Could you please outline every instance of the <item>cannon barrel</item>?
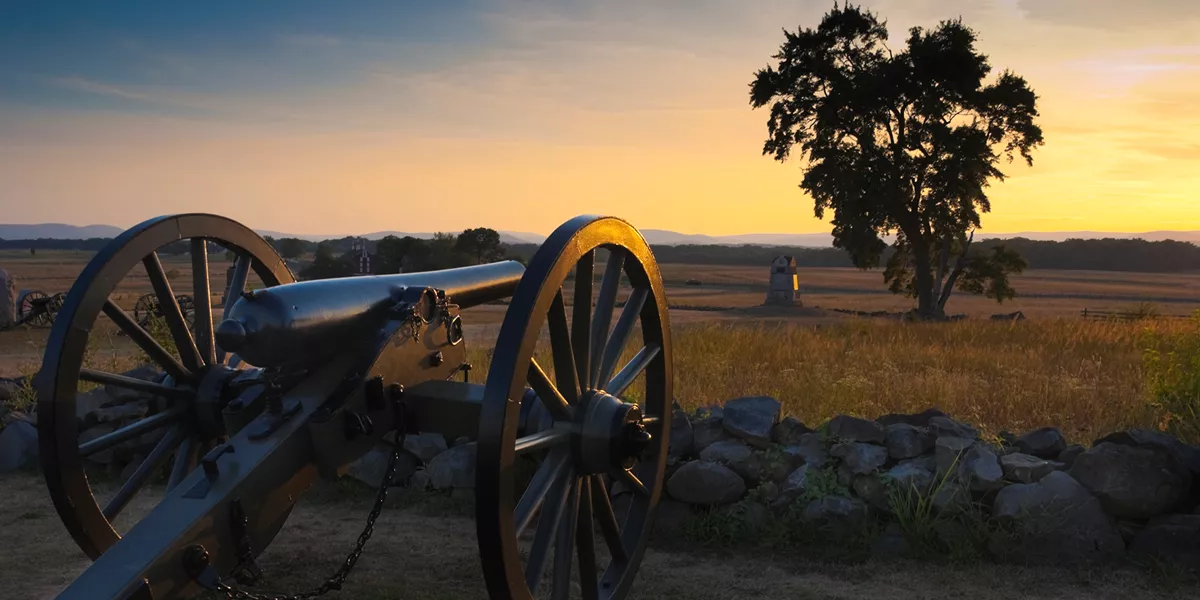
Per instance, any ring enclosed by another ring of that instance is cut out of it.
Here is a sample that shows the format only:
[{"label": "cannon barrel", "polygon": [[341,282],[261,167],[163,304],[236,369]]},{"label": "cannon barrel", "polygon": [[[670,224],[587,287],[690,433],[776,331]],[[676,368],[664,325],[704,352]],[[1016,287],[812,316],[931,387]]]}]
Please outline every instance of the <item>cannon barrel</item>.
[{"label": "cannon barrel", "polygon": [[328,359],[331,355],[354,347],[355,343],[372,341],[378,336],[381,328],[392,316],[390,310],[407,288],[432,288],[444,291],[449,300],[463,309],[511,296],[524,271],[524,266],[513,260],[482,265],[435,271],[389,275],[363,276],[298,282],[257,290],[232,300],[225,319],[216,327],[215,336],[218,345],[227,352],[237,353],[247,363],[261,367],[274,367],[304,363],[315,364]]}]

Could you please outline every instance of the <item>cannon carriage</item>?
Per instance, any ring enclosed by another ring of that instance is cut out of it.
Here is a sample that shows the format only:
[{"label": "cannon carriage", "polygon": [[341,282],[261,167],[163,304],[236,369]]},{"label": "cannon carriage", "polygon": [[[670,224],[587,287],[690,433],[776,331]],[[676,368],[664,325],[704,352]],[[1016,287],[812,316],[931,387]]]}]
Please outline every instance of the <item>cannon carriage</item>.
[{"label": "cannon carriage", "polygon": [[[246,227],[216,215],[186,214],[148,220],[119,236],[90,262],[67,295],[38,376],[40,456],[51,496],[64,526],[93,563],[59,598],[176,598],[208,588],[231,598],[313,597],[340,588],[366,542],[381,508],[403,436],[417,432],[469,437],[476,445],[476,529],[486,588],[493,599],[567,598],[574,586],[584,599],[618,599],[626,596],[639,568],[664,483],[673,381],[669,322],[661,278],[648,245],[630,224],[612,217],[578,217],[557,228],[526,265],[510,261],[433,272],[364,276],[297,282],[270,245]],[[331,577],[317,589],[295,596],[259,595],[255,559],[282,528],[296,500],[318,477],[333,478],[391,434],[395,449],[359,544]],[[80,444],[76,404],[81,381],[123,388],[159,398],[149,415]],[[212,298],[207,244],[217,243],[237,255],[219,315],[199,301],[188,318],[155,250],[185,239],[191,243],[192,298]],[[155,382],[87,368],[83,360],[93,325],[107,317],[166,373]],[[153,431],[159,440],[110,497],[102,499],[89,483],[84,458]],[[164,346],[110,298],[122,278],[140,264],[145,268],[172,342]],[[466,325],[472,308],[508,298],[484,383],[467,382]],[[155,492],[148,484],[159,472],[166,476],[159,503],[132,525],[120,516],[135,495]],[[613,488],[628,490],[627,501],[614,507]],[[246,292],[251,273],[263,286]]]}]

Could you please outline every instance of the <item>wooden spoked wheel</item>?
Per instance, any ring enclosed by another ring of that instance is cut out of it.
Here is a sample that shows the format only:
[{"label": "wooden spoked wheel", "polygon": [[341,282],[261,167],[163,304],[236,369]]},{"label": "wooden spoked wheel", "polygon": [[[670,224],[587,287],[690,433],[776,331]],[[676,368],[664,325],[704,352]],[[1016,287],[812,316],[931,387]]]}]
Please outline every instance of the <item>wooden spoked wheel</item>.
[{"label": "wooden spoked wheel", "polygon": [[[585,599],[620,599],[628,593],[644,553],[663,486],[670,427],[673,376],[667,305],[657,264],[642,236],[625,221],[607,217],[579,217],[560,226],[534,255],[515,292],[502,325],[486,382],[477,453],[477,524],[481,556],[489,594],[493,600],[529,600],[547,591],[554,600],[578,594]],[[630,491],[631,501],[620,510],[614,510],[611,491],[615,484]],[[606,258],[598,290],[593,293],[597,256]],[[531,480],[521,476],[522,461],[533,462]],[[573,272],[570,299],[562,288]]]},{"label": "wooden spoked wheel", "polygon": [[[51,330],[42,367],[36,380],[40,457],[49,491],[61,520],[82,550],[93,560],[121,538],[113,522],[155,475],[167,470],[167,493],[192,470],[201,451],[225,435],[219,410],[228,399],[228,383],[241,375],[214,342],[210,276],[208,244],[213,242],[236,254],[234,275],[226,295],[233,299],[243,292],[251,270],[267,287],[295,281],[274,248],[251,230],[222,216],[187,214],[150,219],[117,237],[90,261],[67,295]],[[144,417],[81,444],[77,397],[81,380],[134,391],[152,398]],[[160,381],[147,381],[90,368],[84,362],[94,327],[102,313],[167,375]],[[84,468],[84,458],[144,436],[152,436],[158,440],[105,502],[95,496]],[[162,344],[110,298],[122,280],[139,265],[143,266],[170,334],[170,343]],[[190,240],[191,292],[196,300],[193,325],[188,323],[156,250],[181,240]]]}]

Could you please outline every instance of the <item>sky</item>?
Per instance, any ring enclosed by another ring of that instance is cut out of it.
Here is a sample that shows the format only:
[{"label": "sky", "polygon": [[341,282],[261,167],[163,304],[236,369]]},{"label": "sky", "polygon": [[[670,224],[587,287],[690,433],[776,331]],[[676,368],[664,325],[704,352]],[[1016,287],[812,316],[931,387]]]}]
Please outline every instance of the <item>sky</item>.
[{"label": "sky", "polygon": [[[577,214],[611,214],[641,227],[710,234],[828,232],[829,224],[814,218],[812,201],[800,190],[801,164],[761,156],[768,115],[749,106],[748,84],[783,42],[783,30],[815,26],[833,2],[758,0],[516,0],[372,1],[40,2],[0,1],[0,209],[6,222],[131,225],[153,216],[181,212],[216,212],[257,228],[311,234],[446,230],[476,227],[545,233]],[[893,48],[901,48],[906,29],[959,17],[979,33],[979,47],[997,70],[1012,69],[1037,91],[1046,144],[1035,152],[1033,166],[1002,164],[1010,178],[990,188],[993,210],[982,221],[986,232],[1200,230],[1200,1],[1179,0],[880,0],[862,4],[887,20]]]}]

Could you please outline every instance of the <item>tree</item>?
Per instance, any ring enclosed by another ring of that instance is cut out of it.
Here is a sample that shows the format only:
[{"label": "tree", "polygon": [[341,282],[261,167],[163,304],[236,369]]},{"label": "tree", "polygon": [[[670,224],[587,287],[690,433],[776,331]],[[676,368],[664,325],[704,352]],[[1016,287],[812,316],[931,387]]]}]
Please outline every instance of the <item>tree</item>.
[{"label": "tree", "polygon": [[455,241],[454,250],[471,258],[475,264],[481,264],[493,262],[500,260],[504,257],[504,251],[500,241],[499,233],[492,229],[484,227],[464,230]]},{"label": "tree", "polygon": [[425,241],[411,236],[401,238],[394,235],[388,235],[377,242],[375,259],[378,266],[377,273],[398,273],[405,269],[418,271],[428,252]]},{"label": "tree", "polygon": [[278,241],[279,252],[284,259],[296,259],[302,256],[305,249],[305,245],[304,241],[296,238],[283,238]]},{"label": "tree", "polygon": [[818,219],[831,210],[835,246],[847,251],[858,268],[877,267],[887,246],[882,237],[895,234],[894,251],[883,277],[893,291],[912,293],[918,300],[918,314],[927,317],[939,316],[953,288],[976,293],[976,283],[987,279],[1001,301],[1012,294],[1006,278],[1018,264],[1009,254],[968,255],[974,230],[980,227],[980,214],[991,211],[985,187],[1006,177],[996,165],[1002,157],[1012,161],[1017,155],[1032,166],[1031,150],[1043,143],[1042,131],[1035,123],[1037,97],[1024,79],[1006,70],[990,83],[984,83],[992,70],[987,58],[975,50],[976,34],[959,20],[942,22],[934,29],[911,28],[903,51],[893,52],[887,45],[887,26],[872,13],[853,6],[834,7],[816,28],[788,32],[773,65],[757,71],[749,88],[752,108],[771,107],[763,153],[784,163],[797,148],[805,161],[801,188],[813,198]]},{"label": "tree", "polygon": [[327,242],[320,242],[316,247],[313,263],[302,269],[300,274],[303,279],[319,279],[349,276],[353,274],[353,268],[351,264],[341,259],[335,255],[333,246]]}]

